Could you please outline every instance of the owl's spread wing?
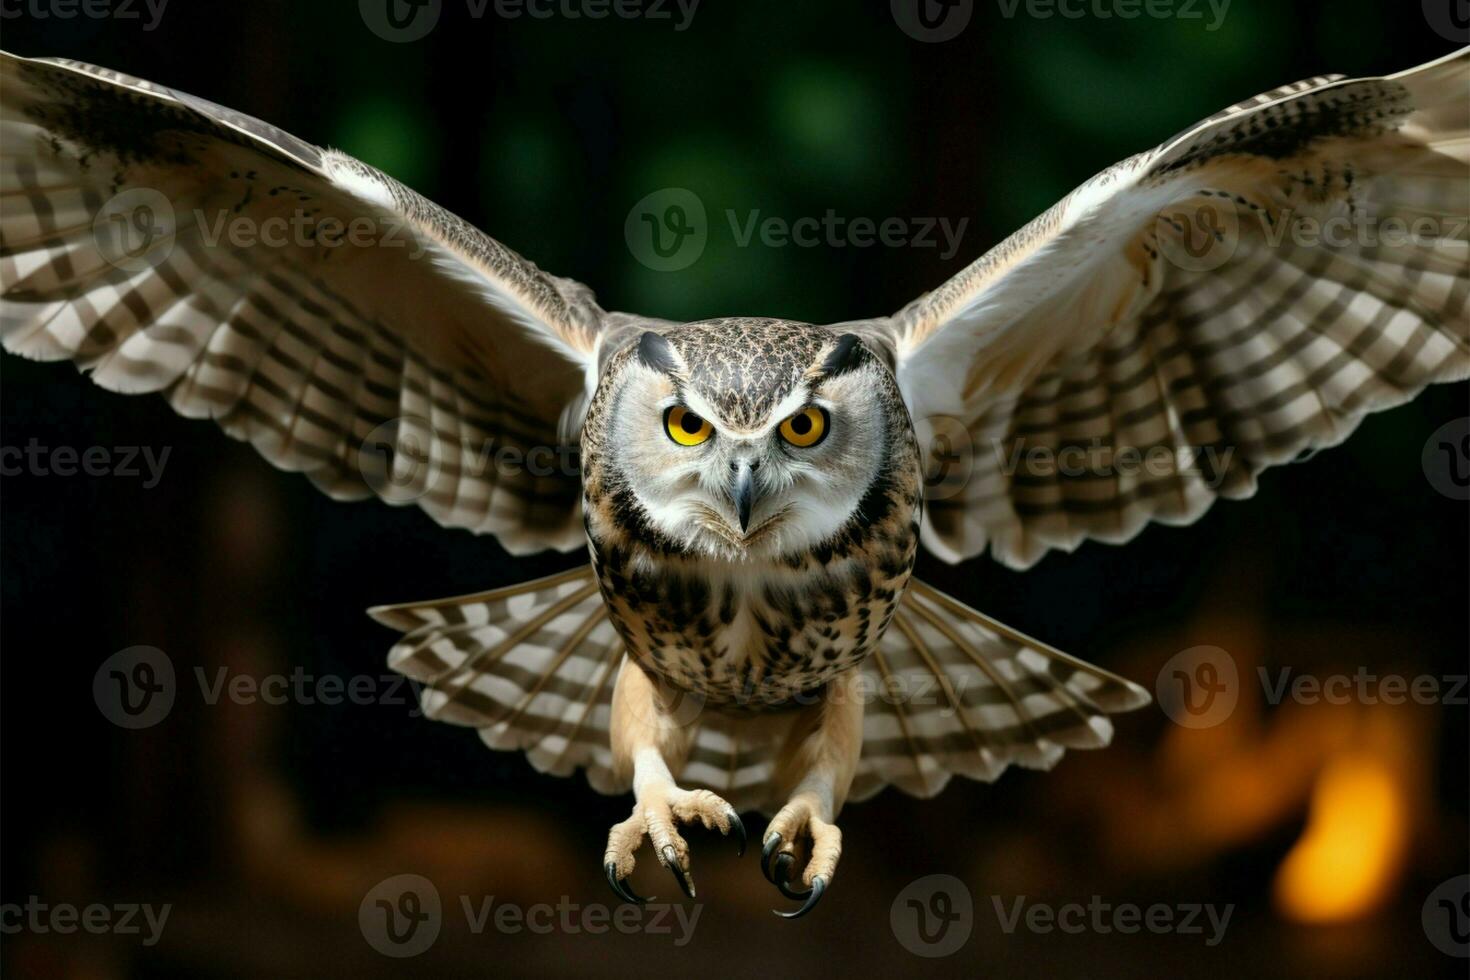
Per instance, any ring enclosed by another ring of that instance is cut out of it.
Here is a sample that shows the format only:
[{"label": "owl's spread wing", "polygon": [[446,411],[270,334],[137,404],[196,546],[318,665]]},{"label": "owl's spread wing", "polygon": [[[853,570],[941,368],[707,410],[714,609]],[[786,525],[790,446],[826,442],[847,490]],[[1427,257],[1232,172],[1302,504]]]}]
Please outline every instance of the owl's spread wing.
[{"label": "owl's spread wing", "polygon": [[864,325],[896,355],[898,380],[926,445],[931,484],[922,540],[940,556],[956,562],[986,549],[1011,566],[1028,567],[1051,548],[1071,549],[1089,538],[1121,543],[1151,520],[1188,524],[1218,497],[1248,497],[1262,469],[1345,439],[1366,413],[1402,403],[1431,383],[1464,379],[1470,367],[1470,48],[1388,79],[1322,78],[1286,87],[1226,110],[1160,147],[1101,173],[937,290],[887,320]]},{"label": "owl's spread wing", "polygon": [[185,416],[213,418],[282,469],[301,471],[336,499],[378,496],[392,503],[418,502],[439,523],[496,534],[512,552],[575,547],[582,541],[574,439],[605,333],[630,318],[603,313],[583,285],[551,275],[380,172],[340,152],[318,149],[257,120],[154,84],[80,63],[22,59],[0,54],[0,339],[7,350],[41,360],[73,360],[104,388],[121,392],[161,392]]}]

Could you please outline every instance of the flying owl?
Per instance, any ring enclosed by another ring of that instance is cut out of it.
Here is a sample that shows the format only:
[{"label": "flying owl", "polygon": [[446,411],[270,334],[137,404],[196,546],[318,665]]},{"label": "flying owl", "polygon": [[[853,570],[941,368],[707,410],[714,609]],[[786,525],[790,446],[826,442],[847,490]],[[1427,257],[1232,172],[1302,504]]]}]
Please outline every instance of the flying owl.
[{"label": "flying owl", "polygon": [[[1146,704],[1144,689],[1009,628],[911,577],[920,544],[949,563],[989,553],[1014,569],[1091,539],[1121,544],[1152,520],[1185,525],[1220,498],[1251,496],[1261,470],[1344,440],[1366,415],[1470,374],[1470,48],[1385,79],[1313,78],[1245,101],[1094,177],[951,280],[891,316],[826,326],[747,316],[679,324],[601,309],[586,286],[551,275],[374,168],[202,99],[84,63],[4,57],[0,65],[0,333],[5,349],[33,359],[72,361],[112,392],[159,392],[184,416],[212,419],[282,469],[302,472],[331,497],[419,504],[440,525],[493,534],[510,553],[587,548],[591,561],[553,577],[475,595],[372,609],[375,618],[403,632],[389,664],[420,683],[428,716],[477,729],[490,748],[523,751],[538,770],[565,776],[582,767],[598,792],[635,794],[631,816],[611,829],[602,868],[621,898],[643,841],[692,897],[690,853],[679,827],[697,824],[746,840],[739,812],[771,814],[760,861],[769,880],[807,913],[832,883],[841,848],[837,812],[889,785],[928,798],[957,774],[988,782],[1012,764],[1046,770],[1068,749],[1106,746],[1111,714]],[[243,221],[260,234],[249,242],[230,232]]]}]

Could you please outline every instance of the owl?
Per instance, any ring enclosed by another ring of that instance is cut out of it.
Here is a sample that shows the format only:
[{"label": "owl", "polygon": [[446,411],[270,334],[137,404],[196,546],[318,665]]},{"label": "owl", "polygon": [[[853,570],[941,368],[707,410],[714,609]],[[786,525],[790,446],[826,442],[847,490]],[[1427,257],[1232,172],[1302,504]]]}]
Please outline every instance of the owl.
[{"label": "owl", "polygon": [[566,777],[581,768],[596,791],[634,794],[631,815],[611,829],[601,868],[621,899],[640,902],[627,880],[644,843],[690,897],[696,894],[684,828],[698,824],[747,841],[740,813],[765,812],[760,865],[774,887],[808,913],[832,884],[842,848],[838,811],[888,785],[928,798],[956,775],[992,781],[1011,764],[1047,770],[1068,750],[1106,746],[1113,714],[1145,705],[1144,689],[1010,628],[912,577],[919,547],[950,563],[985,553],[1016,569],[1089,540],[1125,543],[1151,521],[1188,524],[1219,498],[1249,497],[1262,470],[1344,440],[1367,415],[1470,372],[1470,48],[1385,78],[1318,77],[1247,100],[1096,176],[947,282],[892,315],[826,326],[747,316],[677,323],[603,310],[585,286],[550,274],[372,167],[215,104],[116,72],[68,61],[0,60],[0,341],[22,357],[72,361],[106,390],[161,393],[180,414],[208,419],[334,497],[419,505],[440,525],[494,535],[510,553],[586,549],[589,560],[556,576],[483,593],[372,609],[372,616],[403,634],[388,662],[419,683],[427,716],[476,729],[491,749],[523,751],[536,769]]}]

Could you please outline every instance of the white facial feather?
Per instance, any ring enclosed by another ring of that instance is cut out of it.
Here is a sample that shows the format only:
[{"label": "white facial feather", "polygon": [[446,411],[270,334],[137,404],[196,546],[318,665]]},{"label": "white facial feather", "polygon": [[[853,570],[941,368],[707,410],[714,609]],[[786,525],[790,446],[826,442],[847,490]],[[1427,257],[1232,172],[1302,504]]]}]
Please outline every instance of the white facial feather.
[{"label": "white facial feather", "polygon": [[[883,409],[873,363],[821,382],[810,397],[804,387],[790,394],[756,428],[738,431],[726,425],[709,402],[691,389],[681,397],[668,377],[638,363],[632,363],[614,405],[612,445],[619,447],[618,468],[657,531],[712,559],[737,562],[803,554],[828,540],[847,523],[888,461]],[[778,431],[780,423],[810,404],[827,410],[830,421],[826,437],[813,447],[800,448],[783,441]],[[680,404],[711,422],[715,433],[701,446],[676,444],[665,432],[664,417],[669,406]],[[744,458],[758,464],[753,472],[758,491],[747,534],[742,535],[731,494],[735,461]]]}]

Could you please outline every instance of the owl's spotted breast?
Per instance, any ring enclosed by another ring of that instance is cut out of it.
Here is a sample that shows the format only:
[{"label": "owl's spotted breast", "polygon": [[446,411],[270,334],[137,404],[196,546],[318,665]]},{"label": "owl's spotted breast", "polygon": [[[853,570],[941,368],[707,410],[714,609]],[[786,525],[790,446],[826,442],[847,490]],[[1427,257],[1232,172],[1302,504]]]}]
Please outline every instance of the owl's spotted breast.
[{"label": "owl's spotted breast", "polygon": [[682,557],[592,541],[593,564],[612,621],[640,665],[679,689],[702,695],[711,706],[759,711],[779,708],[863,662],[886,630],[909,579],[915,559],[918,536],[917,494],[889,487],[882,493],[887,516],[873,524],[855,524],[830,544],[787,562],[734,563]]}]

